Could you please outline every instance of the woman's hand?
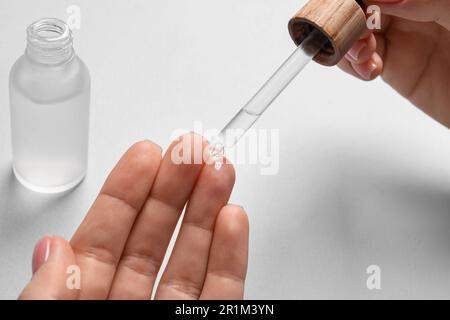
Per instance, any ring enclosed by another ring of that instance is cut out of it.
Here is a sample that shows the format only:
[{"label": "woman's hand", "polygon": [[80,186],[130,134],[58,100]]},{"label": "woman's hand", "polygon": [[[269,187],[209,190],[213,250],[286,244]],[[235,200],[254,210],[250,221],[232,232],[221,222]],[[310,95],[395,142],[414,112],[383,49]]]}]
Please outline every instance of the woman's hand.
[{"label": "woman's hand", "polygon": [[[189,134],[174,142],[162,159],[160,147],[148,141],[136,143],[126,152],[108,177],[96,200],[70,242],[55,236],[42,238],[37,244],[33,257],[33,277],[20,296],[21,299],[149,299],[170,240],[184,207],[186,210],[172,254],[156,291],[156,299],[241,299],[243,296],[248,254],[248,222],[246,214],[241,207],[227,204],[234,184],[234,168],[226,163],[218,171],[212,163],[202,161],[198,164],[174,164],[171,152],[180,147],[183,155],[190,152],[192,163],[195,156],[198,163],[198,150],[202,151],[208,146],[200,136]],[[80,290],[70,289],[67,283],[70,275],[67,271],[74,266],[80,270]]]},{"label": "woman's hand", "polygon": [[340,67],[347,72],[365,80],[372,80],[381,74],[384,80],[405,97],[432,117],[450,128],[450,0],[365,0],[366,5],[374,4],[380,6],[382,17],[382,30],[374,30],[374,34],[368,31],[361,40],[357,42],[341,62]]}]

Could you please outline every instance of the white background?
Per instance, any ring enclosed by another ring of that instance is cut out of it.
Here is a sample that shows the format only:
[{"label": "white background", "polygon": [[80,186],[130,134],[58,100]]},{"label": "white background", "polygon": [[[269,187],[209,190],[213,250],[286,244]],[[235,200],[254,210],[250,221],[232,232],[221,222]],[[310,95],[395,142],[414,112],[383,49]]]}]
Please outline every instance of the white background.
[{"label": "white background", "polygon": [[[201,120],[206,127],[220,128],[254,92],[294,48],[287,31],[287,20],[306,2],[299,0],[194,0],[114,1],[0,0],[0,298],[15,299],[30,277],[30,260],[35,241],[44,234],[57,234],[69,238],[81,221],[110,169],[129,145],[138,140],[149,138],[166,148],[176,128],[192,129],[195,120]],[[370,83],[359,82],[336,69],[311,64],[279,98],[257,124],[258,129],[280,129],[280,170],[276,176],[260,176],[260,167],[253,165],[237,165],[237,180],[231,201],[243,205],[249,214],[251,226],[250,254],[246,298],[256,299],[263,298],[450,298],[450,132],[411,105],[380,80]],[[92,101],[89,170],[86,180],[73,192],[62,196],[44,196],[28,191],[16,182],[11,172],[11,160],[8,90],[8,71],[25,47],[25,27],[37,19],[47,15],[67,19],[66,7],[71,4],[79,5],[82,10],[81,30],[75,30],[75,48],[90,69],[92,80]],[[366,288],[366,268],[374,263],[382,269],[382,290],[372,292]]]}]

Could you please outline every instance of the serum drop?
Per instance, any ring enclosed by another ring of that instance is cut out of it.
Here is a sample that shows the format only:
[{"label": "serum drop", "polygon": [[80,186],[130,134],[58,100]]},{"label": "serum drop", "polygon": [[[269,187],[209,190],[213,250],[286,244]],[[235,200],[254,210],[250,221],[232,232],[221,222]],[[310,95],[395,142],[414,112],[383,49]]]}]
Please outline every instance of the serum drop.
[{"label": "serum drop", "polygon": [[15,63],[11,69],[9,82],[13,161],[13,170],[16,177],[23,185],[34,191],[45,193],[54,193],[66,191],[78,185],[84,178],[87,168],[90,91],[90,77],[87,68],[80,58],[75,54],[72,43],[72,33],[66,23],[58,19],[46,18],[35,22],[27,28],[27,44],[25,52]]}]

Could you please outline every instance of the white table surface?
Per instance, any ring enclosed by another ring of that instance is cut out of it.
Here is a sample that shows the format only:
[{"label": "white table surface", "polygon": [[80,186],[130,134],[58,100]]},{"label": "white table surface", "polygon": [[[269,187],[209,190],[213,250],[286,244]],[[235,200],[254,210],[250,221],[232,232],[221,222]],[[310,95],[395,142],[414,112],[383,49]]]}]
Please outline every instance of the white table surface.
[{"label": "white table surface", "polygon": [[[251,95],[294,48],[287,31],[287,21],[305,1],[297,0],[205,0],[59,1],[0,0],[0,298],[15,299],[30,277],[30,260],[35,241],[43,234],[57,234],[69,238],[81,221],[107,174],[123,151],[135,141],[148,137],[166,148],[175,129],[193,127],[195,120],[201,120],[205,127],[220,128]],[[280,129],[279,171],[276,175],[262,176],[258,165],[237,165],[237,183],[230,201],[243,205],[249,213],[251,227],[250,254],[246,298],[256,299],[339,298],[450,298],[450,131],[424,115],[380,80],[370,83],[359,82],[336,69],[311,64],[279,98],[257,124],[258,129]],[[81,7],[81,30],[75,30],[75,48],[90,69],[92,80],[92,100],[89,169],[86,180],[73,192],[60,196],[45,196],[25,190],[12,176],[7,72],[25,48],[25,26],[40,17],[51,16],[67,19],[66,9],[71,3]],[[374,264],[381,267],[381,290],[368,290],[366,268]]]}]

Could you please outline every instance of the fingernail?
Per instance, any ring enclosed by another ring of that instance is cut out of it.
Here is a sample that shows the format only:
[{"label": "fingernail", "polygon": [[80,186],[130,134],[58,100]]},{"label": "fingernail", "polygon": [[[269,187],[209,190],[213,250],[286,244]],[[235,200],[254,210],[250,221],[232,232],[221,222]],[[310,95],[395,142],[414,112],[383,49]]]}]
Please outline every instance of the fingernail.
[{"label": "fingernail", "polygon": [[348,51],[347,56],[352,60],[356,62],[358,61],[360,54],[362,51],[367,45],[364,41],[360,41],[356,43],[355,43],[352,48]]},{"label": "fingernail", "polygon": [[32,270],[33,274],[48,260],[50,253],[51,236],[45,236],[38,241],[34,249],[32,261]]},{"label": "fingernail", "polygon": [[231,203],[228,205],[234,207],[239,208],[245,211],[244,207],[241,205]]},{"label": "fingernail", "polygon": [[374,72],[377,68],[377,66],[375,62],[371,61],[371,62],[366,63],[358,65],[359,64],[352,64],[352,65],[354,69],[360,76],[366,80],[370,80],[373,78],[373,74]]}]

